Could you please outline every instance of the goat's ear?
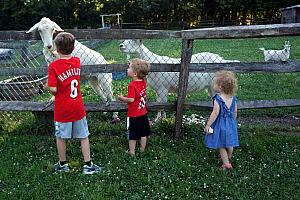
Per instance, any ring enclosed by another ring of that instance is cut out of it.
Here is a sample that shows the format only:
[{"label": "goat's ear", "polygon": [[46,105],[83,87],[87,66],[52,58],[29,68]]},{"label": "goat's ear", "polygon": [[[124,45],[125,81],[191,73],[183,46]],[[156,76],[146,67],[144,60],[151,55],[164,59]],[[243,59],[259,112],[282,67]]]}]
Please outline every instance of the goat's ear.
[{"label": "goat's ear", "polygon": [[134,41],[139,45],[141,45],[143,43],[142,39],[135,39]]},{"label": "goat's ear", "polygon": [[27,31],[26,32],[26,33],[30,33],[34,31],[38,28],[39,24],[40,23],[37,23]]},{"label": "goat's ear", "polygon": [[58,32],[60,32],[64,31],[61,27],[60,29],[60,25],[59,27],[55,22],[52,21],[53,27],[54,25],[54,30]]},{"label": "goat's ear", "polygon": [[132,39],[132,41],[133,41],[139,45],[141,44],[141,40],[139,39]]}]

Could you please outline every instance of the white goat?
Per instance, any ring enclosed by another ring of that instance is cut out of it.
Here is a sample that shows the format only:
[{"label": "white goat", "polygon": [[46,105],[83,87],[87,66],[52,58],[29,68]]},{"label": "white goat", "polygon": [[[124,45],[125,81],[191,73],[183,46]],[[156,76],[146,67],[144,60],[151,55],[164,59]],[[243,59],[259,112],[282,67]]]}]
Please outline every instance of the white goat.
[{"label": "white goat", "polygon": [[260,50],[262,50],[264,54],[264,58],[266,62],[269,61],[287,61],[289,59],[290,53],[290,49],[291,45],[290,45],[289,41],[285,41],[284,48],[281,50],[265,50],[264,48],[260,48]]},{"label": "white goat", "polygon": [[[30,33],[36,30],[38,30],[43,43],[44,49],[43,47],[43,52],[45,59],[48,64],[59,57],[52,53],[52,52],[56,50],[53,41],[53,37],[54,33],[63,31],[56,23],[52,21],[48,18],[44,17],[37,23],[25,33]],[[82,76],[83,79],[88,79],[92,87],[97,94],[101,95],[103,101],[108,102],[114,100],[113,96],[112,87],[112,73],[96,73],[93,74]],[[72,55],[80,58],[82,66],[83,65],[109,64],[108,63],[101,54],[87,47],[76,40],[74,50]],[[118,122],[118,113],[114,111],[113,116],[113,120]]]},{"label": "white goat", "polygon": [[[179,72],[150,72],[147,77],[147,81],[149,84],[149,86],[155,90],[157,97],[157,102],[167,102],[168,92],[171,91],[176,91],[178,88],[179,76]],[[177,64],[181,62],[181,58],[171,58],[167,56],[161,56],[151,52],[148,48],[144,46],[141,40],[124,40],[120,45],[120,49],[123,53],[127,54],[137,54],[138,57],[147,61],[150,63],[158,63]],[[214,76],[214,73],[190,73],[189,76],[187,90],[188,92],[195,91],[199,91],[207,89],[211,97],[213,95],[213,91],[211,89],[211,82]],[[207,52],[203,52],[192,55],[191,63],[217,63],[240,62],[236,60],[225,60],[219,55]],[[162,118],[166,118],[166,113],[161,111],[157,113],[156,121]]]}]

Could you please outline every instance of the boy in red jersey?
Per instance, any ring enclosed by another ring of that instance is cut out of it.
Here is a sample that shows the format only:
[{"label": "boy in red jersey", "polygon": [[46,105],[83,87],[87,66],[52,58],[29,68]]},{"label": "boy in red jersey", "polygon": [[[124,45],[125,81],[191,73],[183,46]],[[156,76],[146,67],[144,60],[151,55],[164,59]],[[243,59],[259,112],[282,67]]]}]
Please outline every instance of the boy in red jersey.
[{"label": "boy in red jersey", "polygon": [[135,154],[136,140],[140,140],[140,152],[144,152],[147,142],[147,138],[150,134],[150,128],[149,121],[147,116],[146,101],[146,83],[145,79],[149,72],[150,68],[150,64],[143,60],[139,59],[134,59],[130,61],[127,72],[128,76],[132,78],[132,82],[128,86],[128,92],[127,97],[122,95],[118,95],[118,99],[124,102],[128,103],[128,111],[127,115],[129,119],[129,125],[128,129],[129,133],[129,152],[132,156]]},{"label": "boy in red jersey", "polygon": [[86,117],[86,113],[82,99],[80,88],[80,59],[77,57],[73,57],[71,54],[74,49],[75,42],[75,38],[71,33],[62,32],[57,35],[54,41],[57,49],[57,52],[60,58],[50,63],[48,70],[48,85],[51,94],[55,96],[54,107],[55,134],[59,158],[59,162],[54,165],[54,170],[58,172],[65,171],[70,171],[69,166],[66,160],[66,139],[77,138],[81,140],[81,147],[84,160],[83,173],[86,174],[93,174],[101,171],[102,168],[91,162],[90,153],[90,148],[88,136],[89,132]]}]

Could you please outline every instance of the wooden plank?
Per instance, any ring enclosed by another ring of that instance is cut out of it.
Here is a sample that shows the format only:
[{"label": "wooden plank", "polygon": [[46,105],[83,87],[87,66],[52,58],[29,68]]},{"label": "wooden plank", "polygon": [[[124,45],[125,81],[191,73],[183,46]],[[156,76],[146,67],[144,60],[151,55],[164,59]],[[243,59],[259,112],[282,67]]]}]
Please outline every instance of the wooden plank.
[{"label": "wooden plank", "polygon": [[[289,24],[281,24],[261,25],[239,26],[220,27],[212,28],[195,29],[179,31],[157,30],[126,29],[65,29],[65,31],[73,33],[77,39],[147,39],[170,38],[199,39],[220,38],[237,38],[258,37],[275,36],[296,35],[300,35],[300,23],[293,23]],[[0,31],[0,40],[40,40],[40,35],[36,32],[30,34],[26,34],[25,31],[14,31],[11,30],[7,31]]]},{"label": "wooden plank", "polygon": [[[189,72],[213,72],[221,70],[228,70],[238,72],[266,72],[283,73],[287,73],[300,72],[300,59],[295,61],[283,62],[259,62],[237,63],[229,63],[195,64],[190,64],[189,68]],[[22,68],[15,66],[8,67],[8,64],[0,64],[0,76],[13,76],[28,75],[47,76],[47,66],[36,68]],[[127,68],[127,64],[104,64],[100,65],[86,65],[82,66],[81,75],[87,75],[95,73],[104,73],[119,72],[121,71],[126,72]],[[180,72],[180,64],[156,64],[152,63],[151,66],[151,72]]]},{"label": "wooden plank", "polygon": [[153,39],[172,38],[180,38],[181,34],[180,31],[158,30],[153,30],[133,29],[66,29],[66,31],[71,33],[74,34],[77,39]]},{"label": "wooden plank", "polygon": [[[178,38],[182,37],[180,31],[157,30],[151,30],[131,29],[65,29],[65,31],[73,34],[78,39],[147,39]],[[0,40],[40,40],[40,37],[37,31],[26,35],[25,31],[0,31]]]},{"label": "wooden plank", "polygon": [[184,107],[184,103],[186,96],[186,92],[188,83],[189,69],[189,65],[191,60],[193,44],[193,40],[189,40],[185,39],[181,41],[183,42],[182,43],[181,68],[179,77],[178,90],[177,95],[178,93],[177,102],[176,116],[175,133],[175,137],[179,137],[181,133],[182,119]]},{"label": "wooden plank", "polygon": [[[238,100],[238,110],[251,109],[263,109],[267,108],[290,107],[295,107],[300,106],[300,99],[283,99],[279,100]],[[53,102],[51,105],[47,102],[42,102],[20,101],[0,101],[0,111],[39,111],[44,112],[53,111]],[[127,110],[127,106],[125,103],[117,102],[110,102],[109,104],[103,103],[85,103],[85,109],[89,112],[115,112],[113,111],[126,112]],[[162,109],[168,111],[176,111],[177,107],[175,102],[162,103],[152,102],[148,102],[147,107],[148,111],[153,112],[157,111]],[[200,101],[196,102],[188,102],[184,103],[184,109],[199,110],[204,110],[202,109],[208,110],[212,109],[212,101]]]},{"label": "wooden plank", "polygon": [[[53,103],[45,102],[41,102],[21,101],[0,101],[0,111],[39,111],[44,112],[53,111],[54,107],[53,108]],[[85,107],[86,111],[91,112],[115,112],[113,111],[126,112],[127,110],[127,105],[126,103],[118,102],[113,102],[107,103],[101,102],[103,103],[85,103]],[[165,103],[149,102],[148,104],[147,102],[147,107],[148,111],[157,111],[161,109],[167,110],[170,111],[175,111],[176,109],[176,103],[174,102]]]},{"label": "wooden plank", "polygon": [[285,73],[300,72],[300,60],[295,60],[297,61],[279,62],[251,62],[229,63],[222,63],[200,64],[190,64],[189,71],[192,72],[213,72],[221,70],[228,70],[238,72],[268,72],[281,73]]},{"label": "wooden plank", "polygon": [[0,43],[0,48],[16,49],[19,49],[24,47],[28,47],[30,45],[27,43],[12,43],[11,41],[7,43],[1,42]]},{"label": "wooden plank", "polygon": [[[280,100],[238,100],[238,109],[259,109],[285,107],[295,107],[300,106],[300,99],[284,99]],[[212,101],[200,101],[198,102],[189,102],[185,104],[185,108],[195,110],[212,109]]]},{"label": "wooden plank", "polygon": [[189,39],[207,39],[218,38],[222,39],[229,38],[245,38],[256,37],[277,36],[300,35],[300,23],[292,23],[290,24],[279,24],[261,25],[239,26],[218,27],[214,28],[205,28],[199,29],[183,30],[181,33],[182,38]]},{"label": "wooden plank", "polygon": [[19,31],[9,30],[7,31],[0,31],[0,40],[40,40],[40,37],[37,31],[33,33],[29,34],[26,34],[26,31]]}]

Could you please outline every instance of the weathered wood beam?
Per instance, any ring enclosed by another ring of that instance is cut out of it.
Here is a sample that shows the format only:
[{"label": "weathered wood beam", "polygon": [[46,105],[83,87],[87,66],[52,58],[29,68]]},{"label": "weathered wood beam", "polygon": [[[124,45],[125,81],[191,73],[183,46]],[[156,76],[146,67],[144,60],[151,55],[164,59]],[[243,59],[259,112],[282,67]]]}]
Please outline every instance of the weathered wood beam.
[{"label": "weathered wood beam", "polygon": [[229,38],[243,38],[258,37],[277,36],[296,35],[300,35],[300,23],[293,23],[289,24],[279,24],[261,25],[239,26],[218,27],[214,28],[207,28],[187,30],[183,30],[181,33],[182,38],[191,39],[207,39],[218,38],[222,39]]},{"label": "weathered wood beam", "polygon": [[[223,38],[239,38],[260,37],[273,36],[296,35],[300,34],[300,23],[292,23],[290,24],[281,24],[261,25],[239,26],[218,27],[214,28],[207,28],[186,30],[180,31],[158,30],[127,29],[65,29],[65,31],[73,33],[77,39],[154,39],[173,38],[196,39]],[[0,31],[0,40],[40,40],[40,36],[37,32],[26,34],[25,31],[13,31]]]},{"label": "weathered wood beam", "polygon": [[[300,99],[286,99],[282,100],[239,100],[237,103],[238,109],[259,109],[268,108],[287,107],[293,107],[300,106]],[[185,109],[199,110],[208,109],[212,109],[212,100],[211,102],[205,101],[201,101],[197,102],[189,102],[185,104]]]},{"label": "weathered wood beam", "polygon": [[181,65],[179,77],[178,89],[177,94],[178,94],[177,101],[175,129],[175,136],[178,137],[180,136],[182,123],[182,119],[184,108],[184,104],[187,90],[189,73],[189,66],[191,61],[193,46],[193,40],[184,39],[183,41],[182,39],[182,46]]},{"label": "weathered wood beam", "polygon": [[[300,99],[285,99],[281,100],[238,100],[238,110],[251,109],[262,109],[266,108],[289,107],[295,107],[300,106]],[[53,103],[51,104],[44,102],[19,101],[18,101],[0,101],[0,111],[53,111]],[[127,110],[127,106],[125,103],[117,102],[112,102],[108,104],[102,103],[85,103],[85,109],[89,112],[115,112],[113,111],[126,112]],[[168,111],[176,111],[176,102],[161,103],[153,102],[148,102],[147,107],[148,111],[154,112],[162,109]],[[212,101],[200,101],[198,102],[184,102],[184,110],[192,109],[190,110],[207,110],[212,109]]]},{"label": "weathered wood beam", "polygon": [[[152,30],[132,29],[65,29],[65,31],[73,34],[78,39],[152,39],[175,38],[181,38],[181,31],[156,30]],[[24,33],[27,31],[0,31],[0,40],[40,40],[40,37],[37,31],[29,34]]]},{"label": "weathered wood beam", "polygon": [[[45,102],[41,102],[21,101],[0,101],[0,111],[49,111],[53,111],[54,107],[53,103]],[[127,105],[126,103],[118,102],[112,102],[108,103],[85,103],[85,107],[86,111],[91,112],[115,112],[113,111],[126,112],[127,110]],[[176,109],[176,103],[174,102],[165,103],[149,102],[148,104],[147,102],[147,107],[148,111],[157,111],[161,109],[163,109],[171,111],[175,111]]]},{"label": "weathered wood beam", "polygon": [[[238,72],[266,72],[283,73],[287,73],[300,72],[300,60],[295,61],[283,62],[259,62],[237,63],[220,63],[204,64],[206,63],[198,64],[190,64],[189,72],[214,72],[220,70],[228,70]],[[9,67],[6,65],[0,64],[0,76],[12,76],[29,75],[46,76],[48,72],[46,66],[37,68],[22,68],[15,66]],[[94,73],[108,73],[121,71],[126,72],[127,68],[127,64],[104,64],[100,65],[86,65],[82,66],[81,73],[83,75],[88,75]],[[151,64],[151,72],[180,72],[180,64]]]}]

